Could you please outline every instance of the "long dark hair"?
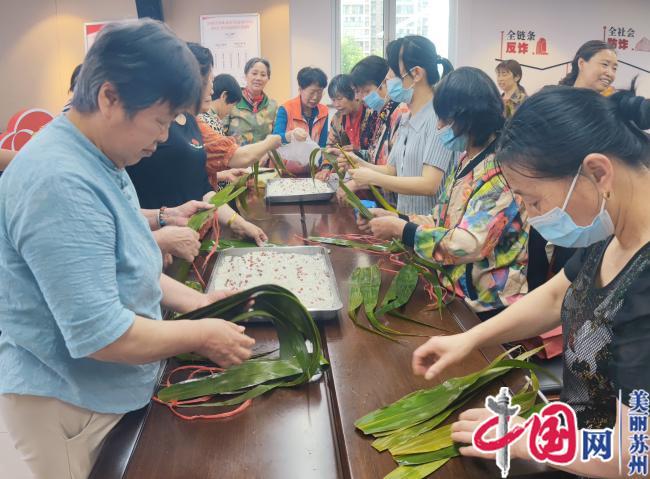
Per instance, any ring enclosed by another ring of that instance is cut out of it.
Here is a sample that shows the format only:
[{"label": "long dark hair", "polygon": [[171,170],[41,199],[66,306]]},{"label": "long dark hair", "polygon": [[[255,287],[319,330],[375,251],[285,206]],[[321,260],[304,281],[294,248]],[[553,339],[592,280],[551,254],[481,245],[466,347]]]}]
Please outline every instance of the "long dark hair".
[{"label": "long dark hair", "polygon": [[439,118],[447,123],[453,123],[455,136],[461,136],[467,133],[471,138],[474,146],[484,145],[492,135],[500,130],[504,124],[503,102],[496,86],[491,78],[481,70],[473,67],[461,67],[444,77],[436,87],[433,103],[434,109]]},{"label": "long dark hair", "polygon": [[405,70],[410,72],[411,69],[417,66],[423,68],[426,72],[429,85],[434,86],[441,78],[437,65],[442,65],[443,69],[442,77],[453,71],[453,66],[449,60],[438,55],[434,44],[428,38],[417,35],[410,35],[391,41],[387,46],[386,50],[388,63],[390,68],[396,76],[401,77],[399,62],[401,57]]},{"label": "long dark hair", "polygon": [[565,86],[547,86],[524,102],[504,128],[499,141],[497,156],[499,162],[517,167],[536,177],[562,178],[575,175],[585,157],[591,153],[610,154],[632,167],[650,166],[650,136],[642,130],[650,128],[650,100],[635,95],[634,91],[620,91],[609,97],[605,97],[590,89],[578,89]]},{"label": "long dark hair", "polygon": [[578,63],[580,59],[588,61],[597,53],[604,50],[611,50],[615,52],[615,47],[601,40],[590,40],[585,43],[579,48],[574,57],[571,64],[571,71],[563,78],[559,82],[560,85],[574,86],[574,85],[579,73],[579,68]]}]

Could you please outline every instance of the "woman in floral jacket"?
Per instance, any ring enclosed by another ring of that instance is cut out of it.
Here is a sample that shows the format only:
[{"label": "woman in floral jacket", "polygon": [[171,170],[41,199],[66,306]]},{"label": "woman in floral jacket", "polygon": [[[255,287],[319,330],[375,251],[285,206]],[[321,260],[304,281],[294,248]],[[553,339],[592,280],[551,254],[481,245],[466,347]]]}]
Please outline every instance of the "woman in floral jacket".
[{"label": "woman in floral jacket", "polygon": [[503,105],[497,89],[492,80],[481,70],[464,66],[451,73],[440,82],[434,97],[434,108],[440,119],[442,140],[449,149],[465,152],[453,175],[449,175],[439,202],[434,208],[432,216],[417,216],[395,215],[383,210],[372,209],[376,217],[368,223],[360,219],[360,226],[381,238],[400,238],[420,256],[442,265],[445,273],[439,276],[447,289],[464,299],[481,319],[487,319],[519,299],[528,291],[526,276],[528,231],[527,217],[522,205],[509,188],[494,155],[496,139],[503,124]]},{"label": "woman in floral jacket", "polygon": [[276,101],[270,98],[264,93],[264,89],[270,78],[271,70],[268,60],[261,58],[252,58],[247,61],[244,69],[246,80],[246,85],[242,90],[242,98],[234,107],[231,112],[224,120],[224,126],[229,136],[235,137],[240,145],[245,145],[262,141],[272,132],[278,106]]}]

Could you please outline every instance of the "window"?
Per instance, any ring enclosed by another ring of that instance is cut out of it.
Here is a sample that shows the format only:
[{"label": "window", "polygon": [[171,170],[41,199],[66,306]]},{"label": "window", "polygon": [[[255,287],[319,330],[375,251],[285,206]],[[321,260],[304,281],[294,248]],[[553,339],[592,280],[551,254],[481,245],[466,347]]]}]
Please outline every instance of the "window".
[{"label": "window", "polygon": [[360,60],[366,56],[373,54],[384,56],[385,46],[390,40],[412,34],[422,35],[431,39],[436,46],[439,55],[447,57],[449,41],[449,0],[338,0],[339,12],[338,24],[339,38],[339,72],[346,73]]},{"label": "window", "polygon": [[382,55],[384,48],[384,0],[340,0],[340,22],[339,26],[340,32],[340,71],[347,74],[357,62],[368,55],[375,54]]}]

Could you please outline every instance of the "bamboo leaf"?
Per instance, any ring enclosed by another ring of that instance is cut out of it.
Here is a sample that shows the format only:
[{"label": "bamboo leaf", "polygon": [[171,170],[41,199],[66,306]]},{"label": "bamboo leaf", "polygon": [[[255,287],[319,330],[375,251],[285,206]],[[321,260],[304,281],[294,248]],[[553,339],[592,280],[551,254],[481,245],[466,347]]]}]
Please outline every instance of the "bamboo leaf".
[{"label": "bamboo leaf", "polygon": [[378,252],[394,253],[400,250],[392,243],[384,244],[372,244],[357,242],[350,240],[337,238],[313,236],[306,238],[310,241],[315,242],[353,248]]},{"label": "bamboo leaf", "polygon": [[358,327],[372,333],[377,334],[388,339],[395,340],[385,333],[371,329],[361,324],[358,319],[358,313],[361,306],[364,302],[364,298],[362,290],[362,284],[367,281],[366,268],[356,268],[353,272],[350,281],[350,287],[348,303],[348,315],[354,324]]},{"label": "bamboo leaf", "polygon": [[384,479],[422,479],[428,476],[446,464],[449,459],[444,459],[442,460],[417,466],[400,466],[387,475]]},{"label": "bamboo leaf", "polygon": [[283,175],[290,176],[296,176],[289,172],[277,151],[272,149],[269,154],[275,169],[279,176],[282,177]]},{"label": "bamboo leaf", "polygon": [[378,309],[376,313],[378,316],[386,313],[389,311],[399,308],[407,303],[410,299],[417,286],[419,275],[418,269],[413,264],[405,264],[399,271],[390,284],[389,289],[384,297],[381,308]]},{"label": "bamboo leaf", "polygon": [[352,207],[356,208],[359,212],[364,218],[369,220],[373,218],[372,214],[363,204],[356,194],[355,194],[347,187],[343,181],[339,180],[339,187],[345,192],[346,196],[346,200]]},{"label": "bamboo leaf", "polygon": [[321,148],[317,148],[313,150],[312,151],[309,156],[309,161],[310,175],[312,179],[315,179],[316,171],[317,171],[316,160],[316,156],[321,152]]},{"label": "bamboo leaf", "polygon": [[393,456],[395,460],[399,465],[410,466],[421,465],[445,459],[449,459],[460,455],[459,446],[455,444],[451,444],[451,445],[437,449],[435,451],[423,453],[402,455]]},{"label": "bamboo leaf", "polygon": [[[178,317],[177,319],[198,319],[206,317],[218,317],[235,322],[240,322],[256,315],[270,319],[277,329],[279,344],[279,359],[267,360],[253,359],[228,369],[222,373],[183,382],[161,389],[158,393],[158,398],[168,402],[195,398],[210,395],[231,394],[238,393],[237,397],[224,401],[205,403],[212,405],[234,405],[278,387],[289,387],[306,382],[325,364],[320,343],[320,334],[311,316],[295,296],[284,288],[273,285],[263,285],[231,296],[207,306]],[[245,311],[251,298],[255,299],[253,311]]]},{"label": "bamboo leaf", "polygon": [[259,161],[258,161],[253,164],[254,186],[256,193],[259,194]]},{"label": "bamboo leaf", "polygon": [[370,190],[380,206],[384,209],[388,211],[392,212],[396,214],[399,214],[398,210],[389,203],[388,202],[374,185],[369,185]]},{"label": "bamboo leaf", "polygon": [[[479,380],[481,376],[495,371],[505,356],[516,348],[513,348],[499,356],[483,370],[461,377],[452,378],[432,388],[413,392],[393,403],[370,413],[355,422],[355,426],[367,434],[409,427],[429,419],[443,411],[447,406],[460,397],[463,392]],[[513,367],[501,367],[498,372],[504,374]]]}]

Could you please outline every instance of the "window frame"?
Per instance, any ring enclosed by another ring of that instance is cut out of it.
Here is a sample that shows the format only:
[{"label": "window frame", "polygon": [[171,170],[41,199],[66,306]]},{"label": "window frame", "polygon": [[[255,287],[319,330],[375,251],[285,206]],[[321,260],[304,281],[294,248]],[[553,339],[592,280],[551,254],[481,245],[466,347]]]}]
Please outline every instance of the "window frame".
[{"label": "window frame", "polygon": [[[333,71],[335,75],[341,73],[341,0],[336,0],[332,2],[333,28],[334,42],[333,57]],[[397,15],[396,8],[397,0],[383,0],[383,52],[385,52],[387,44],[391,41],[396,38],[396,33]],[[449,58],[453,59],[456,53],[457,41],[452,29],[456,24],[458,5],[458,0],[449,0],[449,26],[448,30],[449,42]]]}]

